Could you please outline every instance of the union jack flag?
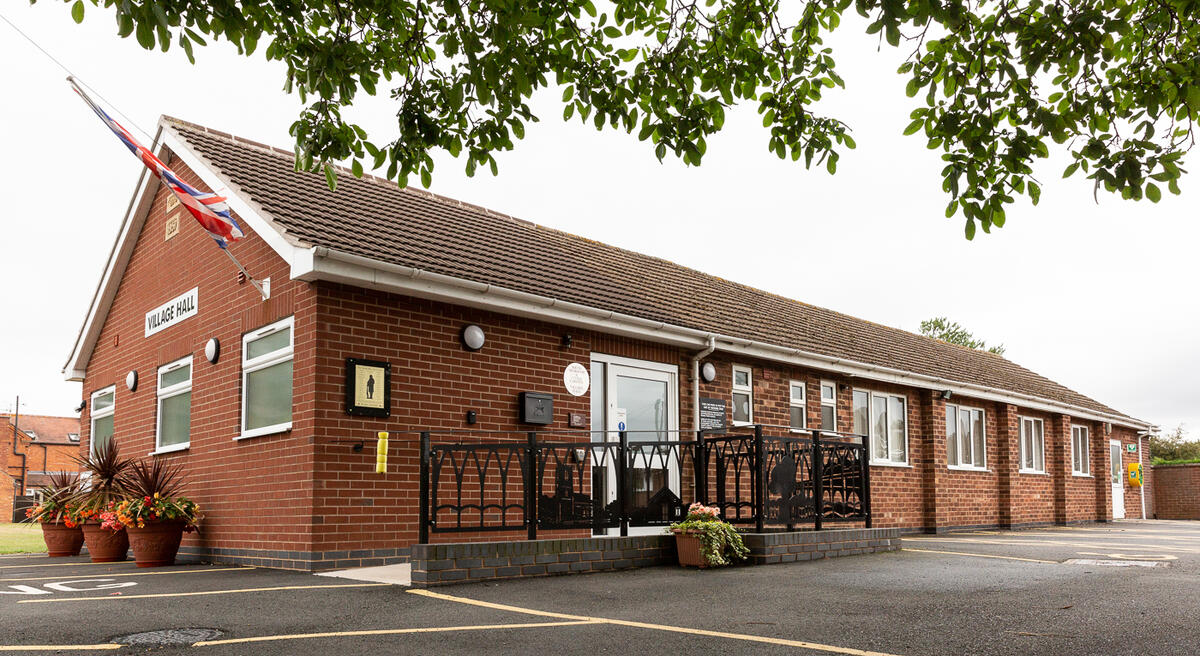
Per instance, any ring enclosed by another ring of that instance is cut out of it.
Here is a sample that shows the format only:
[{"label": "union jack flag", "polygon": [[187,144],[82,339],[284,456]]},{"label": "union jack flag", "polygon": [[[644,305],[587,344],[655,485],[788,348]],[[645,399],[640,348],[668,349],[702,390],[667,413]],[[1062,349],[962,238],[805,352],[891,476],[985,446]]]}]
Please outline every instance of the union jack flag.
[{"label": "union jack flag", "polygon": [[225,249],[228,243],[243,238],[244,234],[231,214],[226,198],[211,192],[201,192],[184,182],[148,149],[143,146],[124,128],[91,100],[79,87],[72,78],[68,78],[73,88],[80,96],[133,154],[139,157],[148,169],[168,186],[182,204],[216,242],[220,248]]}]

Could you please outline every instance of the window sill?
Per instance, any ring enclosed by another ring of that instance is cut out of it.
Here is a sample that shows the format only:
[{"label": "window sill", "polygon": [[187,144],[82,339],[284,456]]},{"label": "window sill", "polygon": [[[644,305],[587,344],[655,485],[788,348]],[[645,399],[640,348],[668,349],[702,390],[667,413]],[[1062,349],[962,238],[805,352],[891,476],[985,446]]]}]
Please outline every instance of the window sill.
[{"label": "window sill", "polygon": [[912,464],[904,463],[900,463],[888,461],[884,461],[872,460],[870,463],[871,466],[876,466],[900,468],[913,468]]},{"label": "window sill", "polygon": [[994,473],[993,471],[985,467],[974,467],[962,466],[948,465],[947,469],[954,471],[972,472],[989,473]]},{"label": "window sill", "polygon": [[160,455],[188,450],[190,446],[190,442],[184,443],[166,446],[157,448],[148,454],[150,456]]},{"label": "window sill", "polygon": [[744,421],[732,421],[731,423],[733,427],[741,428],[742,427],[749,427],[754,426],[754,422]]},{"label": "window sill", "polygon": [[1089,474],[1080,473],[1076,472],[1072,472],[1072,476],[1074,477],[1081,478],[1095,478],[1093,475]]},{"label": "window sill", "polygon": [[239,436],[235,436],[232,440],[237,441],[274,434],[290,432],[292,428],[292,421],[286,423],[253,429],[244,432]]},{"label": "window sill", "polygon": [[1047,476],[1051,475],[1048,472],[1028,469],[1027,469],[1019,469],[1018,474],[1028,475]]}]

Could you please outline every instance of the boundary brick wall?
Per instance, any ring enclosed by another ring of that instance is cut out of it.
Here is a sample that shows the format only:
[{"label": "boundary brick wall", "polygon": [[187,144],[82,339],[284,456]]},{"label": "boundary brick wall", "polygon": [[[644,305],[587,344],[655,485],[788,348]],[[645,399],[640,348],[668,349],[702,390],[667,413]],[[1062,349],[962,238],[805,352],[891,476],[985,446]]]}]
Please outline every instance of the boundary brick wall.
[{"label": "boundary brick wall", "polygon": [[1153,479],[1152,483],[1154,516],[1158,519],[1200,520],[1200,463],[1174,465],[1159,465],[1152,468],[1144,467],[1153,470]]}]

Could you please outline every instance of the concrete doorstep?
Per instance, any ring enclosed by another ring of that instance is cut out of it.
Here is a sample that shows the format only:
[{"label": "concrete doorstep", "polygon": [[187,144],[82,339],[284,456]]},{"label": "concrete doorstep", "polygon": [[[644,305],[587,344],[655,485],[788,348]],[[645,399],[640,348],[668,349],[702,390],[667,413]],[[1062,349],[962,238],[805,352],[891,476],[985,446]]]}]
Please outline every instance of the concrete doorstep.
[{"label": "concrete doorstep", "polygon": [[392,565],[356,568],[316,573],[317,576],[340,578],[367,582],[384,583],[408,587],[412,584],[411,575],[412,568],[410,562]]}]

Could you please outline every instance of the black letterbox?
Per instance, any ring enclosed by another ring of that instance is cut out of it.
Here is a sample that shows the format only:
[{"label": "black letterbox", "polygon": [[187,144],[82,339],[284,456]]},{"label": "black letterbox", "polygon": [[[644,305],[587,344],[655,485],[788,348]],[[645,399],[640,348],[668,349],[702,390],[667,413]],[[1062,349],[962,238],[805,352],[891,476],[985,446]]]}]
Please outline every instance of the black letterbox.
[{"label": "black letterbox", "polygon": [[545,425],[552,423],[553,417],[553,395],[548,393],[522,392],[519,395],[520,419],[522,423]]}]

